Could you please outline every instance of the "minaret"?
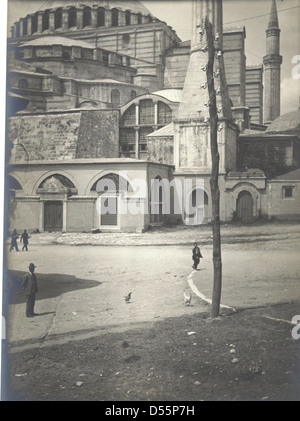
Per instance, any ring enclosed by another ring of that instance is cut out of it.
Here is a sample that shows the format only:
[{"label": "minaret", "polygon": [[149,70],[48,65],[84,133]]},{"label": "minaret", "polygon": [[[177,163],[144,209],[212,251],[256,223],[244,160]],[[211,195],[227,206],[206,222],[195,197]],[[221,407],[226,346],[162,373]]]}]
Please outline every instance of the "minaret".
[{"label": "minaret", "polygon": [[266,55],[263,59],[264,69],[264,123],[269,123],[275,119],[280,115],[280,99],[281,69],[282,57],[280,54],[280,31],[278,21],[278,14],[275,0],[272,0],[271,12],[268,27],[266,31]]},{"label": "minaret", "polygon": [[190,58],[177,119],[174,123],[174,153],[176,173],[211,174],[210,132],[209,117],[207,79],[206,68],[208,60],[206,24],[207,20],[212,24],[216,51],[214,64],[215,88],[217,95],[217,103],[219,122],[218,138],[220,159],[220,174],[224,174],[235,167],[236,162],[236,127],[232,122],[230,102],[227,89],[223,57],[222,0],[193,0],[192,36]]}]

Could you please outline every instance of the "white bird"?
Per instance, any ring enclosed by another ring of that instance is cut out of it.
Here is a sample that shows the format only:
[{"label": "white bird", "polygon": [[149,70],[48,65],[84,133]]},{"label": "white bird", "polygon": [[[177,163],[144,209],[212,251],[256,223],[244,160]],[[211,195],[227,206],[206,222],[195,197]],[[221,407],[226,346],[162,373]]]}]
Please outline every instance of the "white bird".
[{"label": "white bird", "polygon": [[129,302],[131,298],[132,293],[130,292],[126,295],[124,295],[125,302],[128,303],[129,303]]},{"label": "white bird", "polygon": [[191,305],[192,297],[191,293],[188,294],[188,295],[184,292],[186,291],[183,291],[184,297],[184,304],[187,305]]}]

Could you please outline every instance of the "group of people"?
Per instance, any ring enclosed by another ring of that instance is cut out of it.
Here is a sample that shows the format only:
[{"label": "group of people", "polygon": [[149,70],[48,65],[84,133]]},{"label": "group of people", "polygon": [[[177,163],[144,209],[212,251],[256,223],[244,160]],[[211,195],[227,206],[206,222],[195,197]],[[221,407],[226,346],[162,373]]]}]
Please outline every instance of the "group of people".
[{"label": "group of people", "polygon": [[[19,239],[19,234],[18,234],[16,229],[14,229],[12,234],[11,237],[10,251],[12,251],[15,247],[15,249],[17,252],[19,251],[17,241],[18,237]],[[23,251],[25,250],[28,251],[29,238],[30,238],[26,230],[25,229],[21,236],[20,241],[21,244],[23,242],[22,252]]]}]

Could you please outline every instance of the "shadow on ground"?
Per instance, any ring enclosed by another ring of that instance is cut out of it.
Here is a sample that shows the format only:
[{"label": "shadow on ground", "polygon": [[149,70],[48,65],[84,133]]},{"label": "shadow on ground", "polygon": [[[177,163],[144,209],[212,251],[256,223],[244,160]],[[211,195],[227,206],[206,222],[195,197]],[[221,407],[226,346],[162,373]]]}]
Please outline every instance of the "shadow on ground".
[{"label": "shadow on ground", "polygon": [[[36,298],[37,300],[41,300],[55,297],[67,292],[70,292],[76,290],[91,288],[101,285],[101,282],[97,281],[76,278],[75,276],[55,273],[49,274],[42,274],[36,273],[39,291]],[[25,303],[26,298],[22,290],[22,282],[26,273],[22,271],[7,271],[6,273],[4,287],[4,298],[6,304],[16,304]]]},{"label": "shadow on ground", "polygon": [[211,319],[197,314],[167,319],[122,332],[105,334],[88,339],[41,347],[35,350],[24,350],[8,355],[5,367],[9,369],[5,379],[5,400],[14,401],[128,401],[223,401],[300,400],[299,375],[300,366],[299,355],[300,340],[292,339],[290,317],[299,310],[299,302],[252,310],[244,310],[228,316]]}]

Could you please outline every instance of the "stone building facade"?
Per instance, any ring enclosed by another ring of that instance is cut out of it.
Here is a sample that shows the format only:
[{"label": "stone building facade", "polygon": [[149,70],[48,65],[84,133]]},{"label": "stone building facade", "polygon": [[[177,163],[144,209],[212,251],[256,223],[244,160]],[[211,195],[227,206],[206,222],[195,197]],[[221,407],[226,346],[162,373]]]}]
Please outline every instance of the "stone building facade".
[{"label": "stone building facade", "polygon": [[[182,42],[173,28],[150,13],[139,1],[95,0],[45,1],[41,10],[21,18],[13,25],[8,42],[8,60],[7,183],[9,208],[9,228],[54,231],[89,231],[93,229],[131,231],[148,229],[149,225],[184,221],[209,222],[211,215],[210,175],[211,167],[208,118],[207,93],[204,70],[206,55],[197,48],[206,40],[199,37],[199,25],[207,12],[202,1],[194,0],[194,27],[192,41]],[[298,204],[299,183],[288,176],[299,168],[299,129],[296,116],[278,116],[269,127],[263,124],[263,84],[268,87],[268,70],[263,79],[263,65],[248,67],[245,54],[245,28],[222,29],[221,8],[222,2],[214,0],[216,26],[219,32],[222,58],[215,69],[217,89],[223,92],[218,97],[220,111],[218,139],[220,156],[221,220],[230,221],[235,213],[244,221],[249,221],[262,213],[272,216],[296,217],[297,211],[287,212],[286,201],[280,206],[270,204],[281,195],[292,194],[291,203]],[[167,198],[161,185],[157,194],[151,190],[153,180],[162,180],[188,187],[185,193],[194,207],[192,215],[180,202],[179,213],[175,208],[175,192],[171,190],[171,210],[166,214],[162,211]],[[277,13],[273,1],[271,9],[272,25],[267,29],[273,31]],[[274,163],[274,155],[284,166],[284,171],[279,171]],[[200,189],[203,201],[197,208],[196,198]],[[122,212],[129,204],[136,212]],[[112,204],[113,212],[107,212],[107,204]],[[271,177],[267,170],[270,166],[273,170]],[[282,125],[290,129],[282,131]]]}]

